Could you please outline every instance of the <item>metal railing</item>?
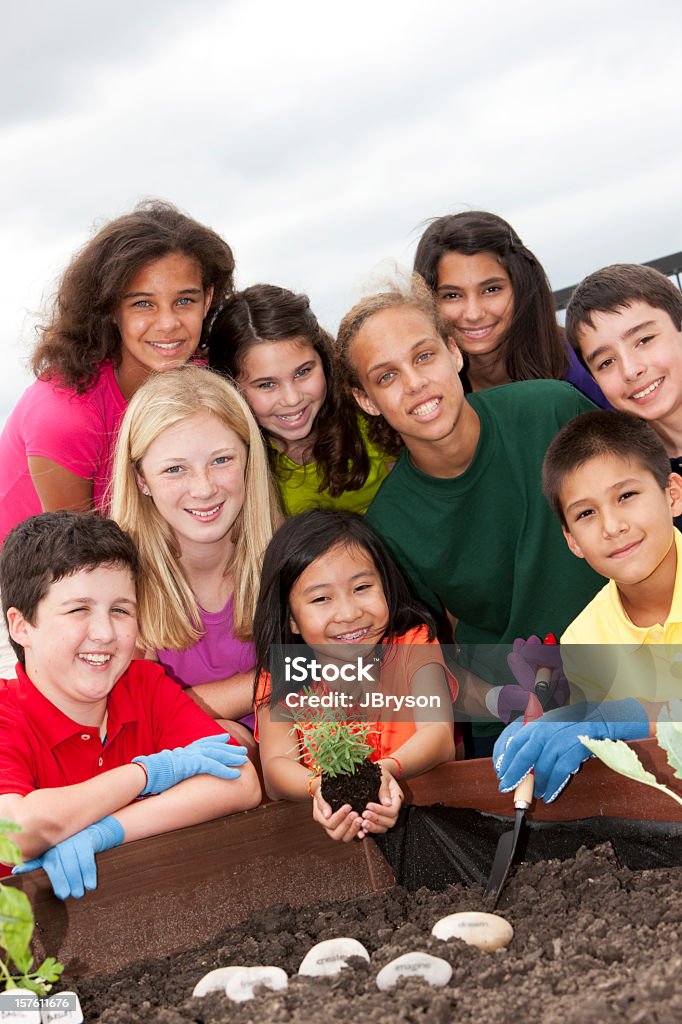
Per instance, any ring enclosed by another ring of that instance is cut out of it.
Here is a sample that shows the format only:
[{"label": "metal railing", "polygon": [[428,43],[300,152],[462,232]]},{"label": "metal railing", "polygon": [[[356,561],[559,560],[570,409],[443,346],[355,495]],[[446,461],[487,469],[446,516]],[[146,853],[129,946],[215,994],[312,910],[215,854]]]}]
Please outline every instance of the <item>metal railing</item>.
[{"label": "metal railing", "polygon": [[[682,283],[680,275],[682,274],[682,251],[674,254],[656,259],[645,263],[642,265],[652,267],[670,278],[674,278],[678,288],[682,291]],[[564,288],[553,291],[556,309],[560,311],[565,309],[572,294],[577,285],[575,284]]]}]

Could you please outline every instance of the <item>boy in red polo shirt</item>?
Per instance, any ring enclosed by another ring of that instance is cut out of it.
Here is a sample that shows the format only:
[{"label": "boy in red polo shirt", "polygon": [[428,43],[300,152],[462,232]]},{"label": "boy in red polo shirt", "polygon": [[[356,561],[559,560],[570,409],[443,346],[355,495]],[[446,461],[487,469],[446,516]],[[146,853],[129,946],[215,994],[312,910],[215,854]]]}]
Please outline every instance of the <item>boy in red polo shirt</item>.
[{"label": "boy in red polo shirt", "polygon": [[260,800],[260,785],[244,748],[231,743],[228,735],[152,662],[132,661],[138,633],[136,611],[137,552],[131,539],[112,521],[77,512],[52,512],[32,517],[15,528],[6,538],[0,559],[0,587],[11,640],[19,660],[16,680],[0,681],[0,817],[17,823],[23,830],[12,836],[29,860],[18,871],[44,867],[58,897],[79,896],[96,886],[95,854],[114,846],[255,806]]}]

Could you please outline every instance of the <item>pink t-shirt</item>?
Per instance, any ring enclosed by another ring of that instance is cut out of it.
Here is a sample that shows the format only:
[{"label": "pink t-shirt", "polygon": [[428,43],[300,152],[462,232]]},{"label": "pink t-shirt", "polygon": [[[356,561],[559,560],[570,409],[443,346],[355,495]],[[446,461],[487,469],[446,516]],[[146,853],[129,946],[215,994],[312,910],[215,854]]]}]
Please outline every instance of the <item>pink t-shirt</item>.
[{"label": "pink t-shirt", "polygon": [[[225,679],[237,673],[246,672],[254,668],[256,657],[254,643],[239,640],[234,637],[233,600],[232,596],[221,611],[212,613],[199,609],[205,633],[192,647],[182,651],[163,649],[157,650],[157,657],[169,676],[183,687],[190,687],[198,684]],[[253,716],[249,715],[240,720],[253,729]]]},{"label": "pink t-shirt", "polygon": [[95,509],[103,511],[110,478],[114,446],[127,403],[117,383],[112,363],[107,361],[101,367],[90,389],[81,395],[55,381],[37,380],[27,388],[10,415],[0,438],[0,544],[12,527],[43,510],[29,471],[28,456],[39,456],[50,460],[79,476],[93,481]]}]

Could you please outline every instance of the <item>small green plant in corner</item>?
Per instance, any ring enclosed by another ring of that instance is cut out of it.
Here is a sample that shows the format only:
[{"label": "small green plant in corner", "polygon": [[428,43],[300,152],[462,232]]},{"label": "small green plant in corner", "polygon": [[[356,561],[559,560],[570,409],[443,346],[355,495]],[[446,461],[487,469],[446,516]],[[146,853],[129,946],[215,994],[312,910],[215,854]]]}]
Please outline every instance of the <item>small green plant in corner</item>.
[{"label": "small green plant in corner", "polygon": [[[634,750],[622,741],[588,739],[587,737],[579,737],[583,745],[613,770],[629,778],[660,790],[682,805],[682,796],[658,781],[655,776],[644,768]],[[682,779],[682,700],[674,700],[661,710],[657,724],[656,734],[659,745],[666,753],[668,764],[672,767],[675,778]]]},{"label": "small green plant in corner", "polygon": [[[0,883],[0,989],[26,988],[40,996],[46,995],[63,971],[63,966],[50,956],[37,968],[33,970],[34,960],[29,947],[34,928],[34,917],[29,899],[23,891]],[[9,838],[9,834],[21,831],[18,825],[0,818],[0,861],[11,864],[21,864],[23,859],[17,844]]]}]

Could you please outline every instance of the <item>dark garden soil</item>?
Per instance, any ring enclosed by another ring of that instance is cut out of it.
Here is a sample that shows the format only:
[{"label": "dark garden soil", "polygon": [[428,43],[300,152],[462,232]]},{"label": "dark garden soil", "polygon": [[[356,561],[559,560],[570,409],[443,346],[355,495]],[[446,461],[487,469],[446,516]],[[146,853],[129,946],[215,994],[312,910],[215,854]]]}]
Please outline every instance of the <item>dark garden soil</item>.
[{"label": "dark garden soil", "polygon": [[369,802],[378,802],[381,779],[381,771],[378,765],[366,760],[360,763],[353,774],[345,774],[334,777],[324,777],[321,785],[322,795],[335,812],[345,804],[349,804],[360,815]]},{"label": "dark garden soil", "polygon": [[[609,844],[581,851],[571,860],[521,864],[513,871],[497,910],[514,926],[515,934],[508,949],[486,954],[455,939],[443,943],[430,935],[434,921],[454,911],[484,909],[481,886],[451,886],[443,892],[394,890],[380,897],[299,909],[284,907],[271,909],[223,932],[215,942],[174,958],[146,961],[124,973],[77,983],[86,1022],[106,1024],[229,1024],[294,1022],[298,1024],[328,1024],[335,1021],[482,1024],[646,1024],[678,1024],[682,1019],[682,867],[635,871],[620,866]],[[190,994],[198,979],[217,966],[240,965],[279,965],[290,975],[289,989],[280,993],[264,991],[252,1001],[236,1004],[218,992],[196,1000]],[[391,992],[380,992],[375,985],[376,972],[393,958],[416,949],[447,959],[454,969],[450,983],[444,988],[431,988],[417,979],[405,979]],[[317,942],[336,936],[351,936],[361,941],[371,954],[371,964],[358,960],[331,980],[296,977],[304,953]]]}]

